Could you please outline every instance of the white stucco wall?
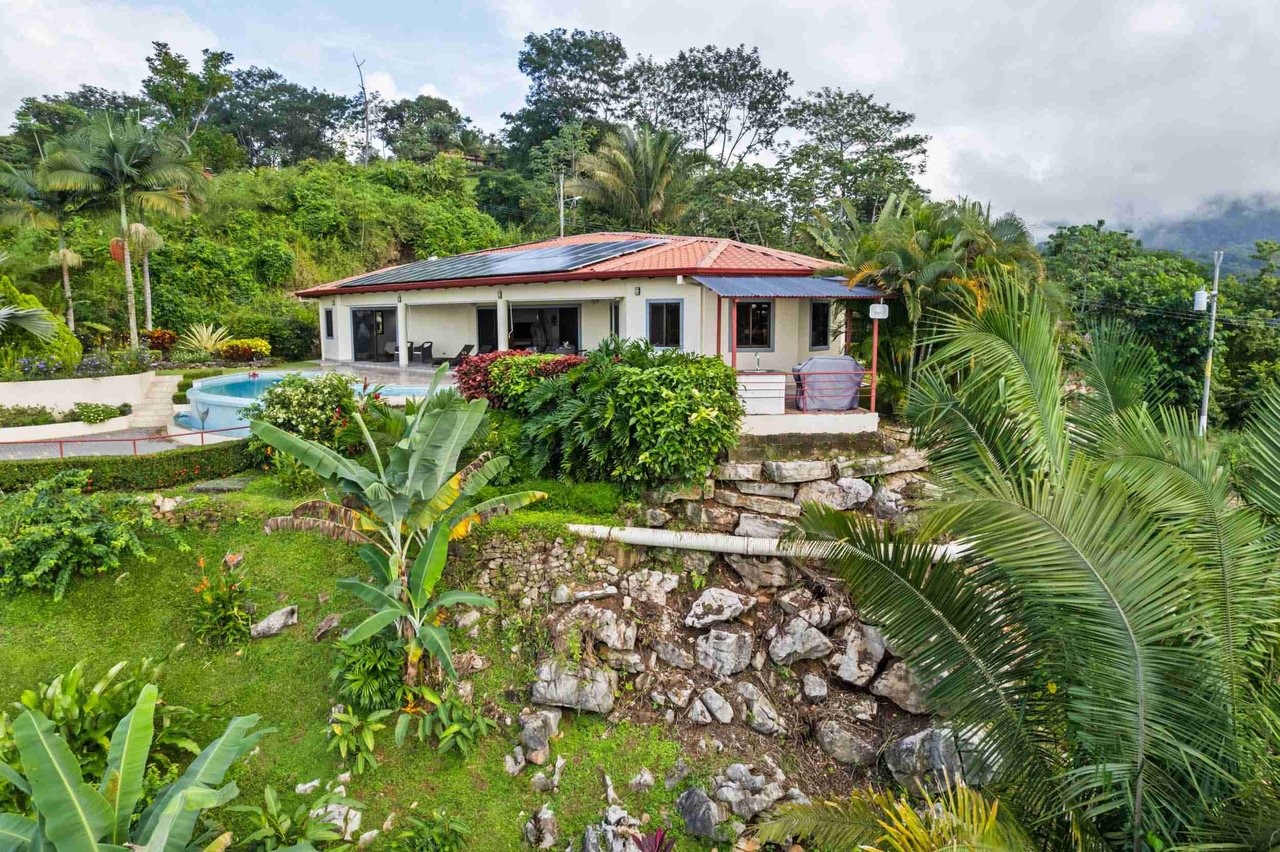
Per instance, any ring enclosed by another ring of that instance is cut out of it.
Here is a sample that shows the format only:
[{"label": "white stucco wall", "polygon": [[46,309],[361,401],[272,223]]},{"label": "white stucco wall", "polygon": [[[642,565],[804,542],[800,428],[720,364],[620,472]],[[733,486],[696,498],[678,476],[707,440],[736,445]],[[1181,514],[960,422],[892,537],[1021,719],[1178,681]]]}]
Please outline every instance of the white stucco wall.
[{"label": "white stucco wall", "polygon": [[0,383],[0,404],[15,405],[43,406],[57,412],[67,411],[79,402],[91,402],[112,405],[127,403],[136,407],[141,403],[150,385],[155,378],[155,371],[150,371],[137,374],[91,378],[74,378]]},{"label": "white stucco wall", "polygon": [[[679,277],[581,281],[349,294],[320,299],[320,322],[326,308],[334,308],[335,339],[325,339],[322,326],[322,354],[328,360],[352,360],[351,309],[403,305],[406,312],[407,338],[418,344],[431,339],[436,357],[456,354],[466,343],[477,343],[476,305],[499,306],[574,304],[580,306],[581,340],[584,349],[592,349],[609,334],[611,304],[618,302],[621,335],[645,340],[648,329],[648,302],[678,300],[682,303],[682,327],[683,349],[704,354],[716,354],[716,295],[690,279]],[[760,351],[760,363],[764,369],[789,371],[792,366],[815,354],[839,354],[843,344],[834,327],[830,346],[822,351],[809,349],[809,301],[800,299],[778,299],[774,301],[774,342],[769,351]],[[721,354],[726,362],[730,361],[730,300],[721,298]],[[739,368],[755,368],[755,350],[739,349]]]}]

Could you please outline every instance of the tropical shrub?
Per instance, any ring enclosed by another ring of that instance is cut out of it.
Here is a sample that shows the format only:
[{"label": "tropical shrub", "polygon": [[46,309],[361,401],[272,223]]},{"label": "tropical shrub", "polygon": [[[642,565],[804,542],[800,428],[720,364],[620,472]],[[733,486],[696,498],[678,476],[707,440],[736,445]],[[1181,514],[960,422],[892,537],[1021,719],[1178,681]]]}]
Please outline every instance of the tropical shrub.
[{"label": "tropical shrub", "polygon": [[0,460],[0,494],[26,489],[39,480],[51,477],[63,471],[88,467],[90,475],[83,488],[84,492],[157,490],[204,479],[223,477],[254,467],[255,459],[249,448],[249,440],[220,442],[203,447],[187,447],[139,456],[96,456],[91,459],[79,458],[24,460]]},{"label": "tropical shrub", "polygon": [[229,339],[220,344],[217,351],[221,358],[228,361],[245,362],[264,359],[270,356],[272,351],[269,342],[261,338],[245,338],[241,339]]},{"label": "tropical shrub", "polygon": [[156,361],[155,355],[151,351],[142,347],[113,350],[110,354],[113,375],[127,375],[145,372],[154,368]]},{"label": "tropical shrub", "polygon": [[160,352],[163,358],[167,359],[170,351],[176,344],[178,340],[177,334],[171,330],[159,328],[154,328],[142,332],[142,336],[146,341],[149,348]]},{"label": "tropical shrub", "polygon": [[187,392],[193,386],[195,381],[220,375],[224,372],[224,368],[208,368],[204,369],[189,370],[182,373],[179,383],[172,398],[174,404],[188,404]]},{"label": "tropical shrub", "polygon": [[316,490],[322,485],[321,480],[308,468],[292,457],[285,454],[273,454],[271,464],[272,471],[276,482],[282,492],[291,495],[303,495]]},{"label": "tropical shrub", "polygon": [[23,589],[49,590],[58,601],[75,575],[91,576],[120,568],[123,556],[147,557],[140,533],[158,528],[146,505],[128,497],[109,499],[83,493],[91,478],[88,470],[72,469],[35,483],[31,487],[0,502],[0,591],[14,592]]},{"label": "tropical shrub", "polygon": [[539,384],[544,379],[559,375],[586,362],[586,358],[578,355],[558,355],[536,354],[501,358],[494,361],[489,367],[490,379],[489,397],[492,406],[519,408],[526,394]]},{"label": "tropical shrub", "polygon": [[330,448],[337,446],[337,435],[355,406],[355,395],[348,377],[335,372],[312,376],[291,373],[269,388],[253,403],[244,409],[243,416],[251,420],[258,420],[305,439],[319,442]]},{"label": "tropical shrub", "polygon": [[353,711],[334,711],[328,725],[329,741],[328,750],[338,752],[342,761],[357,775],[363,774],[367,769],[375,768],[379,765],[375,753],[377,733],[387,727],[383,720],[394,711],[388,709],[370,712],[367,716]]},{"label": "tropical shrub", "polygon": [[468,756],[481,738],[496,730],[497,723],[483,715],[481,711],[468,705],[449,692],[439,694],[424,686],[416,686],[407,689],[409,699],[401,710],[395,729],[395,742],[399,747],[412,732],[420,743],[431,737],[435,737],[437,750],[441,754],[455,749],[464,757]]},{"label": "tropical shrub", "polygon": [[109,352],[101,349],[84,355],[75,370],[75,375],[83,377],[101,377],[115,374],[115,363]]},{"label": "tropical shrub", "polygon": [[279,795],[270,784],[264,788],[262,805],[233,805],[226,810],[245,814],[253,830],[238,841],[237,847],[263,852],[272,852],[278,849],[315,849],[319,845],[343,840],[343,827],[324,819],[331,805],[340,805],[358,810],[364,808],[361,802],[328,790],[309,801],[294,795],[298,803],[291,809],[283,803]]},{"label": "tropical shrub", "polygon": [[243,565],[243,554],[227,553],[213,572],[206,571],[204,557],[197,560],[202,574],[193,591],[196,597],[193,616],[195,636],[199,642],[209,645],[233,645],[248,641],[253,620],[249,610],[253,591]]},{"label": "tropical shrub", "polygon": [[[82,345],[62,319],[51,315],[53,334],[46,340],[29,333],[15,325],[0,329],[0,350],[16,359],[26,359],[32,363],[43,361],[50,364],[57,363],[59,370],[73,371],[80,362],[83,352]],[[7,277],[0,275],[0,307],[8,306],[21,310],[40,309],[44,307],[37,297],[20,292]]]},{"label": "tropical shrub", "polygon": [[466,852],[470,847],[472,833],[469,827],[460,820],[449,815],[445,809],[435,810],[430,816],[420,818],[411,816],[404,821],[403,826],[391,839],[389,848],[397,852]]},{"label": "tropical shrub", "polygon": [[[85,777],[92,782],[102,781],[108,766],[107,737],[132,708],[146,685],[160,682],[166,663],[183,649],[180,645],[158,662],[149,658],[134,664],[120,661],[95,682],[86,678],[85,663],[81,662],[47,682],[41,682],[21,692],[16,707],[39,712],[51,721],[56,732],[70,747]],[[155,716],[156,732],[150,763],[160,771],[171,771],[176,762],[193,757],[199,751],[193,745],[197,727],[204,727],[211,717],[207,713],[161,700]],[[13,720],[8,712],[0,713],[0,764],[16,765],[17,757]],[[0,810],[24,808],[25,796],[0,776]]]},{"label": "tropical shrub", "polygon": [[316,308],[287,294],[281,294],[276,297],[262,297],[226,315],[225,322],[235,337],[267,340],[272,355],[287,360],[300,360],[314,356],[319,348],[319,326]]},{"label": "tropical shrub", "polygon": [[52,424],[58,419],[51,410],[42,406],[0,406],[0,428]]},{"label": "tropical shrub", "polygon": [[23,378],[34,380],[56,378],[67,372],[67,365],[57,355],[46,355],[42,356],[24,357],[16,359],[18,370]]},{"label": "tropical shrub", "polygon": [[95,849],[102,841],[114,848],[186,848],[192,839],[201,812],[227,803],[239,793],[233,782],[219,788],[230,765],[253,749],[264,732],[253,732],[258,716],[235,717],[220,737],[204,749],[177,780],[161,789],[135,822],[134,814],[144,796],[148,756],[155,730],[158,689],[153,683],[142,687],[136,702],[111,733],[107,760],[108,774],[97,787],[85,782],[72,749],[42,712],[26,708],[14,723],[14,735],[22,770],[6,766],[5,777],[30,798],[32,814],[13,812],[0,815],[7,837],[6,847],[21,850],[52,848]]},{"label": "tropical shrub", "polygon": [[180,349],[196,353],[201,353],[211,357],[219,354],[220,348],[230,337],[228,330],[223,326],[216,326],[210,323],[198,323],[188,326],[179,339],[179,345]]},{"label": "tropical shrub", "polygon": [[527,419],[522,428],[521,455],[535,475],[551,469],[575,478],[650,483],[693,480],[704,476],[720,455],[736,445],[742,408],[737,396],[737,381],[733,370],[718,358],[657,350],[641,341],[610,341],[591,353],[585,364],[562,375],[545,380],[526,394],[521,405]]},{"label": "tropical shrub", "polygon": [[383,633],[360,642],[338,641],[337,646],[339,658],[337,665],[330,671],[330,678],[337,685],[338,698],[343,702],[363,712],[400,707],[405,659],[404,643]]}]

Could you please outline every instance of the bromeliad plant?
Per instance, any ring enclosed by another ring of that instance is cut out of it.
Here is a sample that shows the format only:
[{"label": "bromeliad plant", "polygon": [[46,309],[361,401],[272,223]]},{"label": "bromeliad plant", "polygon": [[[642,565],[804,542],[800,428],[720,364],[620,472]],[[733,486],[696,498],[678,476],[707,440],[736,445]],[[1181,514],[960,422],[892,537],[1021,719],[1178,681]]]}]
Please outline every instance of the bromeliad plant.
[{"label": "bromeliad plant", "polygon": [[[405,684],[412,686],[420,682],[422,655],[428,652],[451,678],[455,677],[448,631],[439,625],[443,609],[454,605],[493,606],[491,599],[464,591],[435,592],[447,559],[449,541],[461,538],[490,515],[508,512],[547,497],[542,491],[525,491],[474,502],[470,498],[508,467],[508,459],[483,454],[461,470],[456,469],[461,452],[485,416],[486,401],[451,399],[446,405],[420,405],[408,421],[403,436],[384,452],[377,446],[359,410],[351,413],[369,448],[373,470],[321,444],[298,437],[258,420],[250,425],[254,435],[277,450],[292,455],[348,497],[342,504],[320,499],[302,504],[288,517],[269,519],[265,531],[284,529],[321,532],[333,538],[361,544],[358,553],[372,573],[373,583],[351,577],[338,584],[358,596],[375,611],[344,637],[347,642],[360,642],[395,624],[406,643]],[[447,367],[441,366],[432,385],[432,395]]]},{"label": "bromeliad plant", "polygon": [[[53,848],[61,852],[94,852],[130,848],[146,850],[184,849],[190,844],[201,812],[227,803],[239,794],[235,782],[222,783],[230,765],[250,751],[267,730],[254,731],[258,716],[237,717],[230,722],[222,736],[204,748],[178,780],[160,790],[135,823],[133,815],[145,792],[145,772],[154,733],[158,690],[154,683],[142,688],[134,707],[119,723],[112,734],[105,775],[97,786],[85,782],[74,752],[42,712],[27,709],[14,723],[20,766],[0,764],[0,774],[30,798],[32,813],[0,813],[0,848],[14,852],[36,852]],[[224,834],[212,848],[225,848],[231,837]]]}]

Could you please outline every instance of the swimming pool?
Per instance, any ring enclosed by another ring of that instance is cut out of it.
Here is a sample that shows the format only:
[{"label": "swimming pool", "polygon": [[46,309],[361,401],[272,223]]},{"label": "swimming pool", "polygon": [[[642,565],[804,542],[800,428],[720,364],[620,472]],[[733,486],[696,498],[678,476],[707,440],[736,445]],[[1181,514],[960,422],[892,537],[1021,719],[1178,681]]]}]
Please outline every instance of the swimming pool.
[{"label": "swimming pool", "polygon": [[[212,377],[195,381],[187,393],[189,411],[175,415],[175,422],[178,426],[192,431],[215,430],[233,430],[221,433],[228,437],[242,437],[248,434],[247,423],[242,413],[244,409],[259,398],[269,388],[283,380],[288,375],[316,376],[320,372],[264,371],[257,373],[243,373]],[[421,398],[430,392],[430,386],[392,385],[381,388],[382,396],[392,403],[397,404],[408,398]],[[354,389],[360,389],[364,381],[353,378],[351,383]]]}]

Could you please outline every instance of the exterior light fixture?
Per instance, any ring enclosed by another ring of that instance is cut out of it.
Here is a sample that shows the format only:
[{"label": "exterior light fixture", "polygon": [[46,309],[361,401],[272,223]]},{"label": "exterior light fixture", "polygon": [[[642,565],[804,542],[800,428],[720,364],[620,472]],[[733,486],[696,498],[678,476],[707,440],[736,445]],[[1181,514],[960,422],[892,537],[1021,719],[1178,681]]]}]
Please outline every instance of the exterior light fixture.
[{"label": "exterior light fixture", "polygon": [[634,288],[634,295],[636,296],[640,296],[641,294],[641,287],[638,286]]}]

